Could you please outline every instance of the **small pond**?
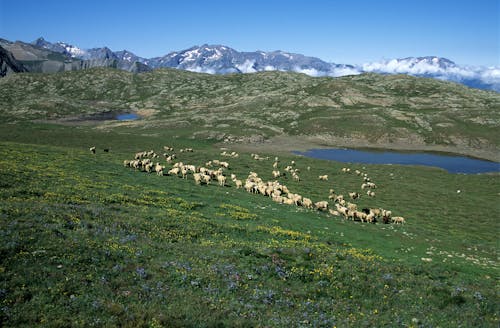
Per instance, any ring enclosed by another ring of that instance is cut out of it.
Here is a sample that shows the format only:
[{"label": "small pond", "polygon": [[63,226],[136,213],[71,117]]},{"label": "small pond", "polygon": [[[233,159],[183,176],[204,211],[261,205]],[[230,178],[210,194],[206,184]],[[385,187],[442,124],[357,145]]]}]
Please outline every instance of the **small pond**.
[{"label": "small pond", "polygon": [[116,116],[116,120],[123,121],[125,121],[136,120],[140,118],[139,115],[138,115],[134,113],[121,113],[123,114],[119,114]]},{"label": "small pond", "polygon": [[308,157],[331,160],[342,162],[351,163],[382,164],[415,165],[420,165],[437,167],[442,168],[451,173],[461,173],[470,174],[490,172],[500,172],[500,163],[460,156],[444,155],[432,153],[411,152],[379,151],[371,151],[347,149],[312,149],[305,152],[301,152],[295,151],[294,153]]}]

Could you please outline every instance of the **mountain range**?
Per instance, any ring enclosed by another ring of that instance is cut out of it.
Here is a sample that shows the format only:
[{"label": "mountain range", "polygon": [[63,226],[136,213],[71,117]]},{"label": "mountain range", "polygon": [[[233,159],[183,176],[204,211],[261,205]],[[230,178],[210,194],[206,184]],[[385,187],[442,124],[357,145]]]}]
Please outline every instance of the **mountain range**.
[{"label": "mountain range", "polygon": [[165,67],[212,74],[251,73],[262,71],[290,71],[302,73],[312,76],[330,76],[334,77],[359,74],[369,72],[385,74],[405,74],[422,77],[428,77],[460,83],[472,87],[500,92],[500,67],[483,67],[461,66],[448,59],[434,56],[400,58],[356,65],[329,63],[315,57],[281,51],[263,52],[265,51],[240,52],[227,46],[206,44],[179,51],[172,52],[161,57],[143,58],[127,50],[113,51],[107,47],[85,49],[63,42],[52,43],[41,38],[29,43],[0,39],[0,76],[23,71],[36,72],[53,72],[84,69],[94,67],[112,67],[138,73]]}]

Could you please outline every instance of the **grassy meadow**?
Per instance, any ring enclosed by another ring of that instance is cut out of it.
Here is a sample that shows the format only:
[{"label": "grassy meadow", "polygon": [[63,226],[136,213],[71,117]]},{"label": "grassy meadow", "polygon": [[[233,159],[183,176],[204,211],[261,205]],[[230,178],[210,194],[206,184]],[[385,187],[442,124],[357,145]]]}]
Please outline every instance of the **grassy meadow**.
[{"label": "grassy meadow", "polygon": [[[360,190],[361,177],[340,172],[344,166],[365,171],[378,186],[374,199],[364,195],[356,202],[359,207],[383,207],[406,219],[405,225],[360,223],[312,210],[274,203],[270,198],[236,189],[230,180],[225,188],[214,184],[196,186],[191,175],[187,179],[143,173],[123,166],[123,159],[132,159],[135,152],[152,149],[161,155],[164,145],[195,150],[191,153],[177,153],[179,161],[199,166],[212,159],[226,160],[231,164],[226,174],[234,173],[242,180],[253,170],[265,180],[273,180],[271,175],[274,153],[258,153],[269,160],[256,161],[245,151],[236,159],[220,157],[221,146],[210,140],[179,135],[178,130],[161,127],[121,126],[105,129],[82,125],[62,125],[11,121],[0,125],[0,320],[4,327],[91,327],[114,326],[137,327],[301,327],[498,327],[500,306],[498,295],[498,231],[500,180],[498,174],[463,175],[432,168],[390,165],[351,165],[279,153],[281,170],[294,159],[302,181],[293,181],[289,176],[279,178],[291,191],[318,201],[327,199],[330,187],[342,194]],[[329,181],[318,181],[319,174],[329,174]],[[89,146],[97,146],[96,155],[90,153]]]}]

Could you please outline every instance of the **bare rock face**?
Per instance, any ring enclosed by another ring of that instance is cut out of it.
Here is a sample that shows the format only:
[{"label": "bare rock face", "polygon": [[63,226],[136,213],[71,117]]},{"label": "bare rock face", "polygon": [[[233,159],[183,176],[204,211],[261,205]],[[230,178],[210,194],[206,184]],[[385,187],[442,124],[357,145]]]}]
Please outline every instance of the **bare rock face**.
[{"label": "bare rock face", "polygon": [[0,45],[0,77],[2,77],[10,74],[22,72],[26,72],[27,71],[23,65],[17,61],[11,53],[2,47]]}]

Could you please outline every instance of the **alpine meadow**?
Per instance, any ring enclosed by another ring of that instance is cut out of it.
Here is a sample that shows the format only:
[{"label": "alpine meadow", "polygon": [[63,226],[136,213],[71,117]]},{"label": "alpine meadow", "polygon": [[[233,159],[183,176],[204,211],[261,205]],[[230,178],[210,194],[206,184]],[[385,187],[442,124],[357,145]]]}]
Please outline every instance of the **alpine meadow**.
[{"label": "alpine meadow", "polygon": [[[453,174],[436,167],[347,163],[297,156],[291,151],[334,147],[367,148],[451,153],[499,162],[500,158],[500,93],[424,77],[368,73],[338,77],[313,77],[295,72],[267,71],[245,74],[212,75],[167,68],[137,73],[106,67],[51,73],[16,72],[0,79],[0,323],[6,327],[308,327],[499,327],[498,237],[500,210],[500,173]],[[119,120],[120,114],[132,119]]]}]

